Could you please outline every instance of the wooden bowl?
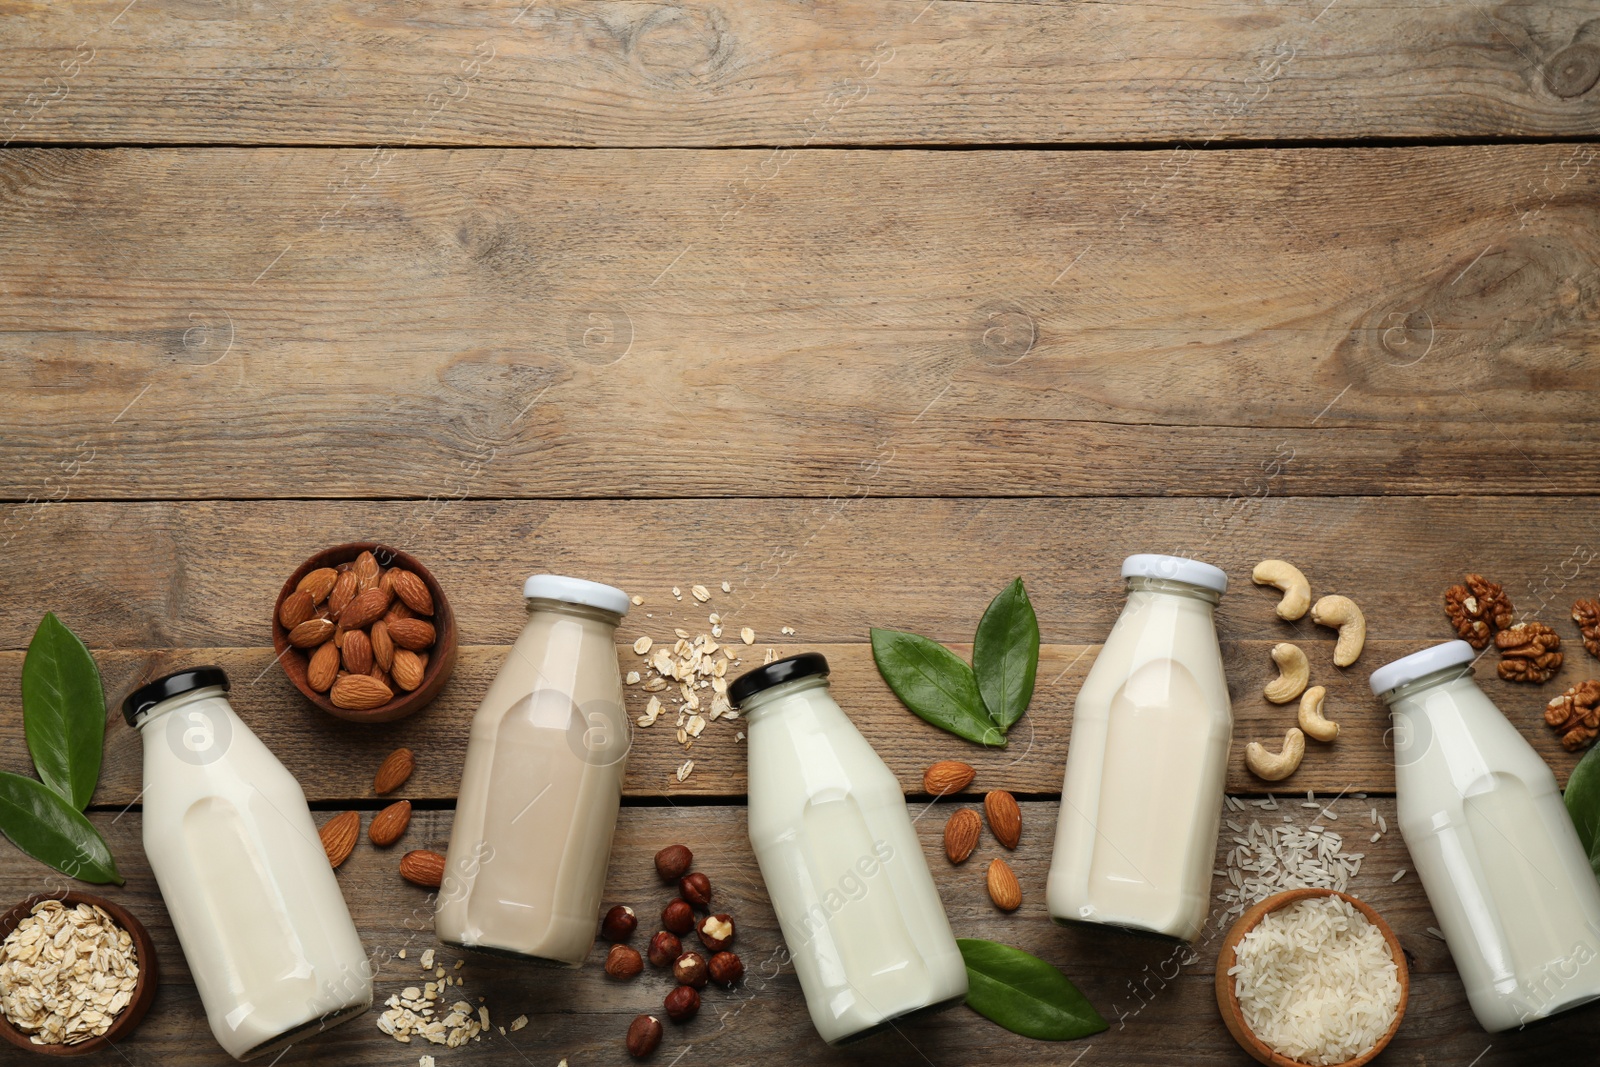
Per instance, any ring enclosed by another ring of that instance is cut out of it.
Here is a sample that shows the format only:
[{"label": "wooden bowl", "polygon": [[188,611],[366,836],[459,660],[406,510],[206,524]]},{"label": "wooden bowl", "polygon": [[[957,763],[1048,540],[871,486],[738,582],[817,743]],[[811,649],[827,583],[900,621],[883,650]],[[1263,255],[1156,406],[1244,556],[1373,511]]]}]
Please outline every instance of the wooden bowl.
[{"label": "wooden bowl", "polygon": [[[287,676],[309,701],[330,714],[348,721],[370,723],[389,722],[408,716],[430,703],[451,675],[457,659],[457,628],[449,602],[435,577],[416,558],[398,549],[376,542],[353,542],[326,549],[311,556],[286,580],[273,607],[271,626],[278,661]],[[399,689],[390,702],[366,711],[337,707],[326,694],[315,691],[306,683],[310,654],[289,644],[287,630],[279,620],[282,603],[296,588],[301,579],[312,570],[353,562],[363,551],[371,551],[383,566],[399,566],[420,576],[431,594],[435,610],[432,617],[436,638],[420,685],[410,693]]]},{"label": "wooden bowl", "polygon": [[75,1056],[103,1050],[124,1039],[139,1025],[153,1002],[159,979],[159,969],[153,944],[146,929],[133,915],[117,904],[100,897],[75,890],[29,896],[0,916],[0,941],[10,935],[35,906],[44,900],[60,900],[69,905],[88,904],[101,907],[129,934],[135,946],[140,972],[130,1001],[118,1015],[106,1033],[74,1045],[43,1045],[33,1043],[27,1034],[17,1029],[0,1012],[0,1038],[24,1050],[51,1056]]},{"label": "wooden bowl", "polygon": [[1388,1029],[1370,1050],[1335,1067],[1362,1067],[1384,1050],[1397,1032],[1405,1013],[1409,994],[1409,974],[1403,950],[1394,932],[1375,910],[1357,898],[1330,889],[1308,888],[1286,891],[1267,898],[1246,911],[1233,925],[1224,941],[1217,964],[1215,978],[1215,993],[1222,1018],[1229,1031],[1242,1048],[1256,1060],[1271,1067],[1307,1067],[1302,1061],[1294,1060],[1275,1051],[1252,1032],[1243,1018],[1234,980],[1228,973],[1237,963],[1236,949],[1241,940],[1268,913],[1301,900],[1322,896],[1336,896],[1350,903],[1383,934],[1397,967],[1400,995],[1395,1018]]}]

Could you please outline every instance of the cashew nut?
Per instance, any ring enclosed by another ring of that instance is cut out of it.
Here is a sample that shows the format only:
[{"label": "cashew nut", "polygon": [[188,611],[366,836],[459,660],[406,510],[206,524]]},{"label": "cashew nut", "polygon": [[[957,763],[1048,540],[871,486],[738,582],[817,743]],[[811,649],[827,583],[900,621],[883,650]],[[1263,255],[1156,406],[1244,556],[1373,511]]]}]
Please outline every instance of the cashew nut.
[{"label": "cashew nut", "polygon": [[1366,629],[1363,614],[1353,600],[1343,596],[1331,595],[1320,598],[1311,609],[1311,616],[1314,623],[1340,630],[1334,653],[1334,664],[1343,667],[1353,664],[1363,649]]},{"label": "cashew nut", "polygon": [[1284,593],[1277,607],[1277,613],[1283,620],[1294,621],[1304,616],[1311,602],[1309,582],[1301,571],[1290,563],[1280,560],[1266,560],[1257,564],[1252,573],[1252,579],[1256,584],[1274,586]]},{"label": "cashew nut", "polygon": [[1298,714],[1298,723],[1304,733],[1321,742],[1332,742],[1337,738],[1340,729],[1339,724],[1323,717],[1323,706],[1326,693],[1325,687],[1317,686],[1307,690],[1301,698]]},{"label": "cashew nut", "polygon": [[1304,734],[1298,729],[1290,727],[1286,732],[1282,750],[1274,755],[1258,742],[1250,742],[1245,748],[1245,760],[1250,771],[1258,777],[1268,781],[1278,781],[1288,777],[1300,766],[1305,750]]},{"label": "cashew nut", "polygon": [[1271,656],[1280,668],[1280,676],[1264,687],[1264,695],[1271,703],[1282,704],[1294,700],[1304,692],[1309,680],[1309,663],[1303,650],[1291,643],[1278,643],[1271,651]]}]

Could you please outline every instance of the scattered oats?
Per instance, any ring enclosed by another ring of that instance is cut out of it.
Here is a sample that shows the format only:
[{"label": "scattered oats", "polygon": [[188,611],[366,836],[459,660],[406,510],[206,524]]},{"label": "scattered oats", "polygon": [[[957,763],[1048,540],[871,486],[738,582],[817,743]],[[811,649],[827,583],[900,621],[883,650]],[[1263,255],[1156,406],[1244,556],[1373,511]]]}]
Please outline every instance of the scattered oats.
[{"label": "scattered oats", "polygon": [[424,1055],[419,1058],[418,1067],[435,1067],[436,1063],[435,1058],[430,1055]]},{"label": "scattered oats", "polygon": [[671,653],[665,647],[656,650],[650,664],[662,677],[677,677],[674,667]]},{"label": "scattered oats", "polygon": [[671,591],[673,596],[676,598],[681,599],[680,587],[674,586]]},{"label": "scattered oats", "polygon": [[790,626],[783,626],[780,630],[781,634],[786,635],[796,635],[796,629]]},{"label": "scattered oats", "polygon": [[720,624],[712,626],[712,636],[719,638],[722,636],[723,628]]},{"label": "scattered oats", "polygon": [[459,960],[454,964],[454,969],[459,970],[464,966],[464,960]]},{"label": "scattered oats", "polygon": [[[509,1029],[513,1032],[519,1031],[528,1025],[528,1019],[526,1015],[519,1015],[511,1024]],[[567,1061],[563,1060],[563,1064]]]},{"label": "scattered oats", "polygon": [[435,954],[435,950],[431,948],[424,951],[420,959],[420,965],[422,970],[428,970],[432,968]]},{"label": "scattered oats", "polygon": [[658,697],[652,695],[647,704],[645,712],[636,719],[637,726],[648,727],[654,724],[662,710],[662,704]]},{"label": "scattered oats", "polygon": [[754,645],[756,634],[752,627],[744,627],[740,632],[741,641],[746,645]]},{"label": "scattered oats", "polygon": [[684,730],[690,737],[699,737],[707,724],[707,720],[701,716],[696,714],[691,716]]},{"label": "scattered oats", "polygon": [[642,596],[634,595],[630,599],[632,604],[635,606],[641,606],[644,602]]},{"label": "scattered oats", "polygon": [[633,649],[637,654],[644,655],[649,652],[653,644],[652,639],[646,635],[638,638],[633,645]]},{"label": "scattered oats", "polygon": [[676,777],[677,781],[681,782],[685,781],[692,771],[694,767],[694,760],[686,760],[676,769]]},{"label": "scattered oats", "polygon": [[647,692],[655,693],[667,689],[667,683],[662,678],[653,678],[644,684],[643,689]]},{"label": "scattered oats", "polygon": [[691,634],[686,630],[682,628],[675,628],[674,632],[679,639],[688,640],[691,638]]},{"label": "scattered oats", "polygon": [[692,587],[691,592],[694,597],[697,601],[704,602],[708,601],[711,595],[709,591],[705,586],[696,584]]},{"label": "scattered oats", "polygon": [[742,742],[745,738],[745,734],[743,731],[739,731],[736,735],[735,742]]},{"label": "scattered oats", "polygon": [[778,657],[775,649],[769,647],[765,651],[763,665],[768,665],[775,661]]},{"label": "scattered oats", "polygon": [[407,951],[404,947],[398,951],[397,955],[399,959],[403,959],[407,958]]},{"label": "scattered oats", "polygon": [[448,985],[450,980],[445,978],[445,969],[441,966],[436,968],[435,973],[435,978],[445,979],[443,984]]},{"label": "scattered oats", "polygon": [[725,593],[731,593],[732,589],[731,584],[727,581],[723,581],[720,586],[721,590]]},{"label": "scattered oats", "polygon": [[721,616],[715,612],[709,613],[708,622],[714,626],[720,624],[721,620]]}]

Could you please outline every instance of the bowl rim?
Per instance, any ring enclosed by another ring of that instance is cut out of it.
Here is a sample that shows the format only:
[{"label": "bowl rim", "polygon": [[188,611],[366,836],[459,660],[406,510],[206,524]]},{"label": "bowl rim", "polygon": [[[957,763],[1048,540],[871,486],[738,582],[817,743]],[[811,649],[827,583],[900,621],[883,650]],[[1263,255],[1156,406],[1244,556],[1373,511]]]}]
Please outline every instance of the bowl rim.
[{"label": "bowl rim", "polygon": [[[453,610],[441,586],[429,568],[413,555],[385,542],[365,540],[334,545],[311,554],[287,578],[274,601],[270,623],[277,664],[301,695],[324,712],[346,721],[374,723],[392,721],[409,716],[430,703],[453,671],[457,654],[457,629]],[[324,694],[311,689],[304,681],[307,653],[288,644],[288,632],[279,619],[280,607],[305,575],[315,569],[353,561],[364,551],[390,555],[394,563],[417,574],[428,587],[434,601],[433,623],[436,629],[435,655],[431,655],[420,686],[408,693],[402,691],[387,703],[371,709],[359,710],[339,708]],[[298,674],[289,667],[291,657],[299,667]]]},{"label": "bowl rim", "polygon": [[117,1016],[107,1032],[75,1045],[43,1045],[32,1042],[28,1035],[17,1028],[0,1011],[0,1038],[21,1049],[47,1055],[66,1056],[83,1055],[110,1047],[140,1024],[151,1006],[159,980],[159,963],[153,941],[143,923],[122,905],[94,894],[74,889],[63,889],[30,895],[0,914],[0,941],[8,936],[37,905],[47,900],[58,900],[71,905],[86,903],[102,908],[130,935],[137,953],[140,973],[129,1003]]},{"label": "bowl rim", "polygon": [[1236,947],[1245,935],[1257,925],[1266,914],[1302,900],[1325,896],[1337,897],[1350,903],[1382,933],[1397,967],[1400,995],[1395,1017],[1386,1031],[1368,1051],[1353,1058],[1327,1067],[1362,1067],[1384,1051],[1398,1031],[1407,1009],[1410,985],[1409,969],[1402,946],[1392,928],[1372,906],[1349,893],[1321,887],[1309,887],[1282,891],[1266,898],[1245,911],[1230,928],[1219,952],[1215,973],[1215,990],[1219,1011],[1229,1031],[1242,1048],[1258,1061],[1271,1067],[1312,1067],[1304,1062],[1283,1055],[1270,1047],[1252,1031],[1244,1020],[1234,981],[1227,972],[1237,963]]}]

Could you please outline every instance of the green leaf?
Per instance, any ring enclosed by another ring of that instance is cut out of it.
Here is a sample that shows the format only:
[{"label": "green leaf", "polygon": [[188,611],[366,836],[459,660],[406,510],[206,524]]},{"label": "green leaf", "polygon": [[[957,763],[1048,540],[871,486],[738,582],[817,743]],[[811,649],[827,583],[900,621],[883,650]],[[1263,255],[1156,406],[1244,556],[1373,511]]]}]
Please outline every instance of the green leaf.
[{"label": "green leaf", "polygon": [[922,636],[900,631],[874,628],[870,631],[873,655],[881,675],[896,695],[912,712],[931,724],[978,744],[1000,747],[1005,745],[1004,733],[985,711],[973,671],[958,657],[943,646]]},{"label": "green leaf", "polygon": [[1108,1024],[1064,974],[1048,962],[1015,948],[982,939],[958,939],[957,943],[965,961],[969,979],[968,1006],[1008,1030],[1030,1038],[1059,1041],[1080,1038],[1108,1029]]},{"label": "green leaf", "polygon": [[21,680],[25,737],[33,762],[43,782],[80,811],[88,805],[100,775],[107,710],[100,677],[95,661],[81,640],[51,613],[46,613],[36,630],[25,657]]},{"label": "green leaf", "polygon": [[1002,731],[1009,730],[1027,710],[1034,690],[1039,653],[1040,635],[1036,616],[1021,579],[1017,578],[990,603],[976,631],[973,650],[973,667],[980,693],[989,714]]},{"label": "green leaf", "polygon": [[86,882],[124,884],[105,840],[82,813],[40,782],[8,772],[0,772],[0,831],[25,853],[63,873]]},{"label": "green leaf", "polygon": [[1600,877],[1600,745],[1591,748],[1571,773],[1564,795],[1566,806],[1596,875]]}]

